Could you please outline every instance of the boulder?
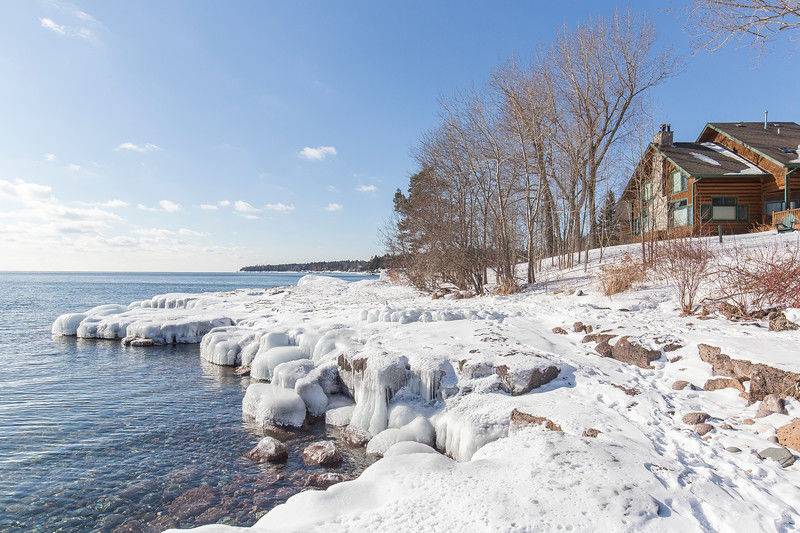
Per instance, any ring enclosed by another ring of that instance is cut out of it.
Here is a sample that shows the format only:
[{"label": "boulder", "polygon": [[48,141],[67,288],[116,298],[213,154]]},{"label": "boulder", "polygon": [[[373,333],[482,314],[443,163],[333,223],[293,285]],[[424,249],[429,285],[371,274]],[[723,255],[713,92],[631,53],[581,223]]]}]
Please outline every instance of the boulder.
[{"label": "boulder", "polygon": [[782,396],[791,396],[800,400],[800,374],[782,370],[763,364],[734,359],[722,353],[719,347],[703,344],[699,344],[698,348],[700,359],[711,365],[714,373],[737,378],[742,381],[750,380],[750,387],[747,397],[750,402],[762,400],[768,395],[775,394]]},{"label": "boulder", "polygon": [[560,371],[559,367],[552,365],[545,365],[528,368],[511,368],[507,365],[500,365],[495,368],[496,373],[500,379],[500,388],[504,391],[512,395],[519,395],[524,394],[549,382],[556,378]]},{"label": "boulder", "polygon": [[576,321],[573,325],[573,332],[578,333],[584,332],[588,334],[592,333],[594,328],[590,325],[586,325],[580,321]]},{"label": "boulder", "polygon": [[775,394],[769,394],[762,400],[758,408],[755,418],[760,418],[768,416],[775,413],[787,415],[784,399]]},{"label": "boulder", "polygon": [[306,415],[306,406],[300,396],[292,390],[280,387],[267,383],[251,383],[246,390],[243,400],[243,414],[247,417],[252,418],[263,426],[289,426],[298,427],[302,426]]},{"label": "boulder", "polygon": [[800,452],[800,418],[795,418],[789,423],[778,428],[776,434],[779,443],[785,446]]},{"label": "boulder", "polygon": [[683,416],[683,422],[688,425],[695,425],[703,423],[711,416],[707,413],[703,412],[690,412]]},{"label": "boulder", "polygon": [[302,453],[302,458],[305,464],[309,466],[336,466],[342,462],[342,456],[332,441],[318,441],[307,446]]},{"label": "boulder", "polygon": [[725,450],[731,453],[738,453],[742,451],[740,448],[733,446],[729,446],[725,448]]},{"label": "boulder", "polygon": [[722,389],[731,388],[738,390],[741,393],[745,393],[745,388],[742,383],[738,378],[730,377],[718,377],[716,378],[712,378],[707,381],[703,387],[705,391],[713,391]]},{"label": "boulder", "polygon": [[672,389],[675,390],[682,390],[691,384],[687,381],[683,380],[676,380],[672,385]]},{"label": "boulder", "polygon": [[514,409],[511,414],[510,420],[510,424],[517,427],[521,426],[538,425],[542,426],[551,431],[558,432],[562,432],[562,428],[555,422],[545,417],[533,415]]},{"label": "boulder", "polygon": [[608,333],[604,333],[594,333],[588,334],[583,337],[581,342],[586,343],[590,342],[594,342],[599,343],[606,342],[614,338],[616,335]]},{"label": "boulder", "polygon": [[563,335],[567,335],[568,332],[563,328],[561,327],[553,327],[551,331],[555,334]]},{"label": "boulder", "polygon": [[325,489],[333,485],[344,481],[348,481],[350,478],[342,474],[333,472],[326,472],[322,473],[315,473],[310,475],[306,480],[304,486]]},{"label": "boulder", "polygon": [[364,447],[370,441],[370,436],[365,432],[356,428],[348,427],[342,432],[341,437],[349,446],[356,447]]},{"label": "boulder", "polygon": [[585,429],[582,435],[585,437],[594,438],[596,438],[601,432],[598,430],[594,428],[588,428],[586,429]]},{"label": "boulder", "polygon": [[258,442],[256,446],[247,453],[246,457],[258,463],[270,462],[271,463],[285,463],[288,459],[288,451],[286,446],[278,440],[270,436],[266,436]]},{"label": "boulder", "polygon": [[622,336],[612,347],[611,357],[616,360],[638,366],[647,369],[651,369],[650,363],[661,357],[661,352],[657,350],[651,350],[635,342],[631,342],[627,336]]},{"label": "boulder", "polygon": [[629,396],[635,396],[639,394],[638,390],[634,388],[612,383],[611,385],[616,388],[620,390]]},{"label": "boulder", "polygon": [[669,343],[662,347],[663,352],[671,352],[683,348],[683,345],[679,343],[671,342],[673,343]]},{"label": "boulder", "polygon": [[457,365],[457,371],[460,376],[466,379],[473,379],[485,377],[495,373],[494,365],[490,362],[484,361],[472,361],[464,359],[459,361]]},{"label": "boulder", "polygon": [[787,331],[796,330],[800,329],[800,325],[794,323],[788,320],[787,316],[782,312],[777,312],[770,318],[769,323],[769,330],[774,331]]},{"label": "boulder", "polygon": [[778,462],[783,467],[787,467],[793,464],[796,458],[786,447],[772,447],[759,451],[758,455],[762,460],[771,459]]},{"label": "boulder", "polygon": [[705,435],[714,429],[712,425],[708,423],[699,423],[694,426],[695,432],[701,436]]}]

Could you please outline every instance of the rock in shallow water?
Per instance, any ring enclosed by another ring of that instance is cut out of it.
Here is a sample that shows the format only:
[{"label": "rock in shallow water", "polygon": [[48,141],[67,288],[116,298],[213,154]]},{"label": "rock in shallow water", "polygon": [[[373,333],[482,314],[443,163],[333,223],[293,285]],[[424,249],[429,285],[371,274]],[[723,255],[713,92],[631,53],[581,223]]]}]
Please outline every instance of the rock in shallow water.
[{"label": "rock in shallow water", "polygon": [[342,474],[331,472],[326,472],[322,473],[316,473],[311,475],[306,479],[305,486],[308,487],[313,487],[325,489],[333,485],[351,479]]},{"label": "rock in shallow water", "polygon": [[285,463],[288,459],[288,451],[285,445],[278,440],[270,436],[266,436],[260,440],[256,446],[246,454],[246,457],[258,463],[268,462],[275,463]]},{"label": "rock in shallow water", "polygon": [[336,466],[342,462],[342,457],[340,453],[333,442],[329,441],[320,441],[311,444],[304,449],[302,455],[303,460],[306,465],[313,466],[319,465],[322,466]]}]

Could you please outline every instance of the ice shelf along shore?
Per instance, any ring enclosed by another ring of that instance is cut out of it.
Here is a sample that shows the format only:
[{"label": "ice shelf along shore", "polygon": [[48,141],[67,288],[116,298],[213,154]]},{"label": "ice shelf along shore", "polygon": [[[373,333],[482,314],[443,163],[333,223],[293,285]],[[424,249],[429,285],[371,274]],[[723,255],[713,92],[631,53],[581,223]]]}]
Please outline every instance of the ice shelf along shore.
[{"label": "ice shelf along shore", "polygon": [[[545,282],[515,295],[433,299],[410,288],[381,279],[350,282],[309,274],[292,287],[197,294],[167,294],[127,305],[106,305],[61,316],[53,323],[53,334],[112,340],[140,346],[174,343],[200,343],[200,357],[214,364],[248,368],[252,381],[243,398],[242,415],[265,426],[301,427],[309,417],[320,417],[364,442],[368,452],[383,456],[357,479],[298,494],[266,514],[251,528],[255,531],[530,531],[534,530],[681,531],[786,531],[800,528],[800,464],[770,459],[777,429],[800,415],[800,401],[787,397],[783,409],[763,413],[764,398],[749,394],[749,381],[736,386],[708,386],[720,369],[708,354],[714,352],[800,378],[800,330],[778,332],[717,317],[701,320],[681,316],[670,287],[652,281],[609,299],[598,288],[599,262],[595,256],[587,270],[548,271]],[[745,236],[742,241],[753,246],[779,238],[774,236]],[[604,261],[612,261],[633,248],[606,249]],[[199,531],[233,531],[241,528],[210,524]]]}]

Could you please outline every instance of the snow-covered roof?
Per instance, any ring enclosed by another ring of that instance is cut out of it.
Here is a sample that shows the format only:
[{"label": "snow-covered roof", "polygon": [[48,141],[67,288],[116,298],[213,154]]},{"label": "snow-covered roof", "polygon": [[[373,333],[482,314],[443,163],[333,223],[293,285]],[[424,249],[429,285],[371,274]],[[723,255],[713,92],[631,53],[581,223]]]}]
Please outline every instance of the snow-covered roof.
[{"label": "snow-covered roof", "polygon": [[709,123],[708,127],[718,131],[740,142],[766,157],[780,164],[788,166],[800,166],[800,155],[797,151],[800,144],[800,124],[793,122],[768,122],[766,129],[763,122],[744,122],[728,123]]},{"label": "snow-covered roof", "polygon": [[660,147],[661,152],[680,168],[691,175],[697,177],[740,176],[747,177],[767,175],[766,172],[743,158],[720,145],[711,142],[695,143],[677,142],[670,146],[664,146]]}]

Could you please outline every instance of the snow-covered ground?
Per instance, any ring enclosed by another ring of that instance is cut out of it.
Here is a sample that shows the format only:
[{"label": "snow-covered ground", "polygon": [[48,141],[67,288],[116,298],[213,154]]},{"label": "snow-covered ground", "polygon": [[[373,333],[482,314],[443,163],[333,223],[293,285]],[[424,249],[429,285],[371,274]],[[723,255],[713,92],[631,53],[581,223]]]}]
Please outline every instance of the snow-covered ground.
[{"label": "snow-covered ground", "polygon": [[[188,295],[166,295],[126,306],[105,306],[59,318],[53,325],[53,334],[118,339],[131,343],[201,342],[201,357],[217,364],[250,366],[252,376],[265,382],[249,385],[242,413],[266,425],[300,426],[305,416],[318,416],[370,438],[367,449],[385,455],[355,480],[296,495],[261,518],[253,531],[550,531],[555,530],[656,531],[780,531],[800,529],[800,463],[784,467],[755,453],[775,446],[775,429],[800,415],[800,401],[786,400],[787,413],[755,418],[761,402],[749,404],[735,389],[702,390],[713,369],[698,356],[698,343],[714,345],[730,356],[800,373],[800,331],[769,332],[764,323],[737,323],[721,318],[681,317],[671,288],[651,279],[627,292],[608,298],[598,288],[599,263],[595,255],[588,269],[545,270],[536,286],[516,295],[437,300],[386,280],[349,282],[308,275],[296,287]],[[657,358],[648,369],[600,355],[572,326],[577,320],[611,336],[612,346],[623,336]],[[798,236],[765,233],[728,238],[722,246],[798,246]],[[682,420],[690,412],[707,412],[712,429],[704,435]],[[638,253],[634,244],[605,250],[604,264]],[[200,531],[231,531],[239,529],[213,524]],[[681,379],[691,384],[679,391],[672,386]]]}]

